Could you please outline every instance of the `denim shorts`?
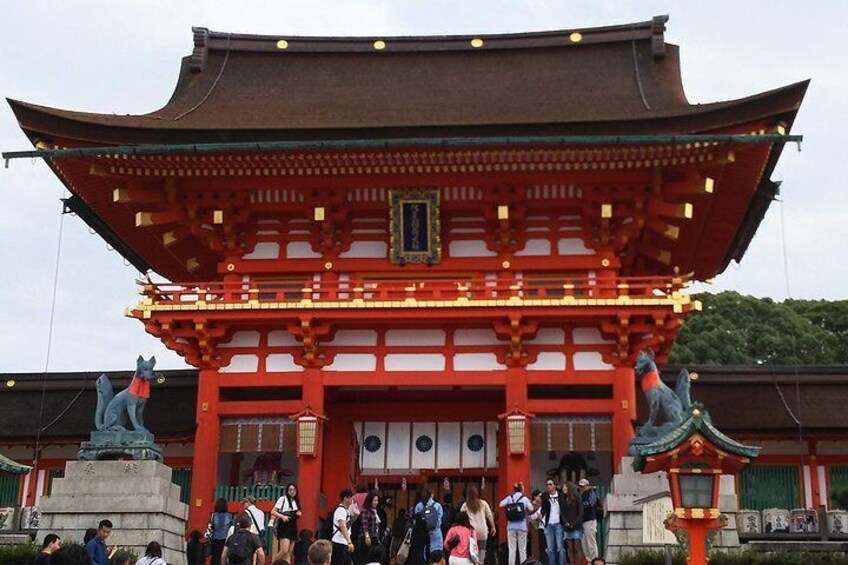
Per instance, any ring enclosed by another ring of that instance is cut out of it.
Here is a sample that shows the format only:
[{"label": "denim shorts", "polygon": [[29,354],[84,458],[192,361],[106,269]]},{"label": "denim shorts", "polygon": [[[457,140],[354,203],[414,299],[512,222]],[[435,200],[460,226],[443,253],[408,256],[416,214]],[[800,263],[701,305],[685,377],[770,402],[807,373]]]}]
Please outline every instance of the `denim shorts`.
[{"label": "denim shorts", "polygon": [[582,537],[582,529],[569,530],[565,529],[564,532],[564,539],[569,540],[580,540]]}]

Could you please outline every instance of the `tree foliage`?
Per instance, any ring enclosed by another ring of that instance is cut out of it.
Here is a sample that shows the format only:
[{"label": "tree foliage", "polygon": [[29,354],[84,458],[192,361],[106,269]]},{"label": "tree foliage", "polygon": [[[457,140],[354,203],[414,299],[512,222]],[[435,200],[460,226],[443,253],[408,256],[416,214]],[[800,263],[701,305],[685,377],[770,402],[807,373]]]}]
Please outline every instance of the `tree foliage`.
[{"label": "tree foliage", "polygon": [[671,352],[668,362],[674,364],[730,365],[734,364],[805,365],[848,364],[848,300],[836,301],[812,300],[790,300],[776,302],[768,298],[760,299],[730,291],[717,294],[699,294],[692,297],[703,302],[703,312],[691,314],[685,323]]}]

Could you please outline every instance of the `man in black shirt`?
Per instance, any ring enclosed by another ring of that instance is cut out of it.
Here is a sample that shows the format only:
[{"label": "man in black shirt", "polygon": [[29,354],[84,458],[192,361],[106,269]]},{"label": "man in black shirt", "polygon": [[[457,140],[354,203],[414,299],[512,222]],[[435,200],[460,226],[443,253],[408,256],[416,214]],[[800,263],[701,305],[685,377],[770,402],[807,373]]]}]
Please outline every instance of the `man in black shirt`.
[{"label": "man in black shirt", "polygon": [[32,565],[49,565],[52,553],[59,549],[60,545],[60,540],[58,536],[54,534],[47,534],[44,539],[41,550]]},{"label": "man in black shirt", "polygon": [[262,542],[258,536],[250,532],[249,529],[253,523],[252,519],[246,512],[242,512],[236,519],[237,530],[227,541],[222,553],[221,561],[221,565],[253,565],[255,553],[258,563],[264,563],[265,559],[265,555]]}]

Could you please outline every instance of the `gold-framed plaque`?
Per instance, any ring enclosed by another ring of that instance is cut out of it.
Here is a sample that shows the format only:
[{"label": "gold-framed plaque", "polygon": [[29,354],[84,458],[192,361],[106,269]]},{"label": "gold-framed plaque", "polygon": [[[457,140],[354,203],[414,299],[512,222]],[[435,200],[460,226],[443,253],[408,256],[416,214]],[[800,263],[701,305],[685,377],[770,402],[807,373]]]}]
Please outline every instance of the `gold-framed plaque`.
[{"label": "gold-framed plaque", "polygon": [[440,261],[442,253],[440,231],[440,194],[437,189],[430,190],[389,190],[390,218],[390,258],[393,263],[402,265],[408,263],[423,263],[432,264]]}]

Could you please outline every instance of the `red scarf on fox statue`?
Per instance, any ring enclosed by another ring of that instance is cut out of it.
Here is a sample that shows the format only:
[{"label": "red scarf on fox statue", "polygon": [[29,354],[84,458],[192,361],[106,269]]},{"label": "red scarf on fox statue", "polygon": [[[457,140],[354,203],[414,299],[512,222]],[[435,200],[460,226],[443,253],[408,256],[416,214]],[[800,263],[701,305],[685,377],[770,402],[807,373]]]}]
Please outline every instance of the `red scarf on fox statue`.
[{"label": "red scarf on fox statue", "polygon": [[140,398],[147,399],[150,397],[150,384],[149,380],[136,376],[134,376],[129,387],[129,391],[132,395]]}]

